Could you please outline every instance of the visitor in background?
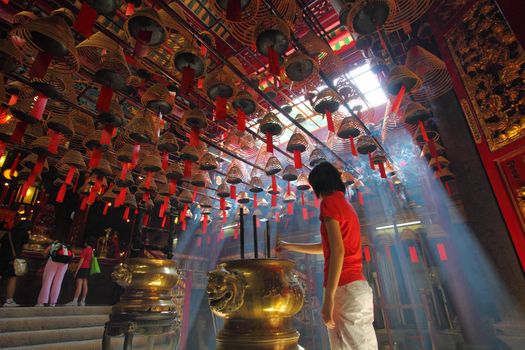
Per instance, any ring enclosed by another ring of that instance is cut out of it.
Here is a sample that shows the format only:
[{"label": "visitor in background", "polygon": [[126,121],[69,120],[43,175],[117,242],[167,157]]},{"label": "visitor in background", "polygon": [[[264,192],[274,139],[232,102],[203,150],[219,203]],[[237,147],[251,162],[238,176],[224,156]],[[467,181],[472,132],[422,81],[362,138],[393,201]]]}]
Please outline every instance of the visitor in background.
[{"label": "visitor in background", "polygon": [[[90,274],[90,270],[93,253],[93,248],[96,243],[96,239],[92,237],[88,237],[80,254],[80,260],[76,269],[74,273],[76,280],[76,288],[73,300],[65,305],[72,306],[85,306],[85,301],[88,291],[88,278]],[[78,300],[81,295],[80,303]]]},{"label": "visitor in background", "polygon": [[44,252],[44,256],[49,256],[44,269],[42,286],[39,294],[36,306],[41,307],[48,303],[52,308],[56,305],[60,292],[63,279],[68,267],[69,262],[72,260],[73,256],[72,251],[64,244],[58,241],[54,241]]},{"label": "visitor in background", "polygon": [[[0,234],[0,275],[3,280],[7,280],[6,299],[5,303],[2,305],[5,307],[12,307],[19,306],[14,300],[14,296],[16,289],[16,285],[17,277],[14,270],[14,259],[21,256],[24,244],[28,243],[29,239],[28,231],[31,227],[31,222],[23,220],[17,223],[11,230],[5,229]],[[15,256],[12,254],[14,249]]]},{"label": "visitor in background", "polygon": [[321,199],[320,217],[321,225],[321,243],[305,244],[295,244],[282,241],[278,243],[277,250],[286,250],[310,254],[323,254],[325,260],[323,285],[325,289],[324,298],[321,314],[328,331],[330,343],[332,350],[373,350],[378,349],[377,340],[373,326],[374,317],[373,310],[373,293],[362,273],[362,258],[359,221],[355,211],[345,198],[345,187],[342,181],[340,172],[330,163],[324,162],[315,167],[311,172],[308,179],[317,198]]}]

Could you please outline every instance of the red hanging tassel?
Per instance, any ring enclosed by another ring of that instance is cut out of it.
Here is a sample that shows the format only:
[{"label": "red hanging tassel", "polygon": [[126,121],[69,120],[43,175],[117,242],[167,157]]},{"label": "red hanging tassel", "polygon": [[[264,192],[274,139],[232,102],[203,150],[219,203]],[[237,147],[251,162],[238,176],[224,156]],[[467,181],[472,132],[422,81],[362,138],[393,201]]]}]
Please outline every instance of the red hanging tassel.
[{"label": "red hanging tassel", "polygon": [[197,189],[195,185],[193,188],[192,198],[192,202],[195,202],[196,201],[197,193]]},{"label": "red hanging tassel", "polygon": [[364,205],[364,198],[361,192],[362,191],[357,191],[359,205],[362,206]]},{"label": "red hanging tassel", "polygon": [[18,100],[18,95],[14,94],[12,95],[11,95],[9,100],[8,102],[8,106],[12,106],[16,104]]},{"label": "red hanging tassel", "polygon": [[92,187],[88,198],[88,204],[91,205],[93,204],[95,200],[97,195],[100,190],[102,183],[102,179],[99,177],[97,177],[95,181],[95,183]]},{"label": "red hanging tassel", "polygon": [[366,262],[370,262],[371,261],[371,257],[370,250],[369,246],[365,246],[364,249],[364,253]]},{"label": "red hanging tassel", "polygon": [[391,192],[395,192],[395,189],[393,184],[391,180],[388,180],[388,181],[390,188]]},{"label": "red hanging tassel", "polygon": [[73,25],[74,29],[84,36],[84,37],[89,38],[92,34],[92,29],[98,15],[95,9],[90,6],[87,1],[83,1],[81,7],[79,14],[77,15],[75,23]]},{"label": "red hanging tassel", "polygon": [[419,259],[416,248],[413,246],[409,246],[409,253],[411,261],[413,264],[417,264],[419,261]]},{"label": "red hanging tassel", "polygon": [[19,164],[21,159],[21,154],[19,153],[17,153],[17,155],[12,164],[10,169],[10,173],[9,173],[11,178],[13,178],[17,167],[18,167]]},{"label": "red hanging tassel", "polygon": [[169,203],[169,196],[164,196],[163,205],[163,209],[162,213],[164,214],[164,212],[168,209]]},{"label": "red hanging tassel", "polygon": [[35,102],[32,109],[31,114],[34,118],[41,121],[48,101],[47,97],[41,93],[39,93]]},{"label": "red hanging tassel", "polygon": [[291,186],[289,181],[287,184],[287,194],[290,195],[291,193]]},{"label": "red hanging tassel", "polygon": [[161,225],[161,227],[164,228],[167,221],[167,216],[168,218],[167,214],[165,217],[164,215]]},{"label": "red hanging tassel", "polygon": [[148,192],[144,192],[142,198],[142,199],[146,206],[148,206],[148,203],[150,199],[150,193]]},{"label": "red hanging tassel", "polygon": [[452,194],[452,192],[448,182],[446,182],[445,185],[445,187],[449,196],[453,195]]},{"label": "red hanging tassel", "polygon": [[235,200],[237,196],[236,193],[236,187],[235,185],[231,185],[230,188],[230,197]]},{"label": "red hanging tassel", "polygon": [[233,236],[234,240],[238,240],[239,234],[239,228],[237,225],[234,230],[234,234]]},{"label": "red hanging tassel", "polygon": [[204,81],[204,79],[203,78],[199,78],[197,82],[197,86],[199,90],[200,88],[202,91],[204,84],[203,85]]},{"label": "red hanging tassel", "polygon": [[114,127],[110,125],[106,125],[102,131],[100,140],[100,144],[105,145],[109,145],[111,141],[113,135],[114,129]]},{"label": "red hanging tassel", "polygon": [[207,233],[208,219],[208,215],[204,215],[203,218],[203,227],[202,229],[204,233]]},{"label": "red hanging tassel", "polygon": [[221,227],[219,234],[216,239],[217,242],[222,241],[224,238],[224,229]]},{"label": "red hanging tassel", "polygon": [[217,96],[215,99],[215,121],[223,121],[227,118],[226,109],[227,100],[221,96]]},{"label": "red hanging tassel", "polygon": [[288,215],[293,215],[293,203],[291,202],[290,201],[287,205],[287,211]]},{"label": "red hanging tassel", "polygon": [[150,42],[151,41],[152,33],[151,31],[140,31],[138,34],[138,38],[136,41],[133,53],[133,56],[136,57],[141,58],[146,56],[148,52],[149,48],[146,44]]},{"label": "red hanging tassel", "polygon": [[327,127],[330,132],[335,132],[335,128],[332,116],[332,112],[330,110],[326,110],[325,112],[327,120]]},{"label": "red hanging tassel", "polygon": [[275,175],[273,175],[271,176],[272,192],[277,192],[277,184]]},{"label": "red hanging tassel", "polygon": [[371,169],[374,170],[375,170],[375,166],[372,156],[371,152],[368,152],[369,164]]},{"label": "red hanging tassel", "polygon": [[148,226],[150,218],[148,213],[144,214],[143,221],[143,226]]},{"label": "red hanging tassel", "polygon": [[167,151],[163,151],[162,154],[162,168],[164,171],[168,168],[169,164],[169,153]]},{"label": "red hanging tassel", "polygon": [[276,194],[272,194],[271,201],[271,206],[274,207],[276,206],[277,202],[277,196]]},{"label": "red hanging tassel", "polygon": [[170,195],[174,195],[176,192],[177,188],[177,184],[176,180],[172,179],[169,184],[169,193]]},{"label": "red hanging tassel", "polygon": [[294,165],[296,169],[298,169],[302,168],[302,164],[301,153],[299,150],[295,150],[293,151],[294,159]]},{"label": "red hanging tassel", "polygon": [[76,167],[74,166],[70,166],[64,182],[66,185],[70,185],[71,184],[75,173]]},{"label": "red hanging tassel", "polygon": [[418,120],[418,124],[420,129],[423,140],[428,143],[429,142],[429,138],[426,132],[423,122],[420,120]]},{"label": "red hanging tassel", "polygon": [[273,153],[273,137],[270,133],[266,133],[266,142],[267,152],[272,153]]},{"label": "red hanging tassel", "polygon": [[82,211],[84,211],[86,209],[87,205],[88,197],[86,196],[84,196],[81,202],[80,209]]},{"label": "red hanging tassel", "polygon": [[240,107],[238,110],[237,108],[237,127],[238,131],[243,132],[246,130],[246,116],[244,110],[243,111]]},{"label": "red hanging tassel", "polygon": [[133,2],[131,2],[131,1],[127,3],[127,5],[125,13],[126,16],[130,16],[134,14],[135,10],[135,6]]},{"label": "red hanging tassel", "polygon": [[253,202],[254,202],[253,206],[254,208],[258,208],[257,195],[257,193],[253,193]]},{"label": "red hanging tassel", "polygon": [[186,230],[186,221],[183,221],[182,224],[181,228],[183,232],[184,231]]},{"label": "red hanging tassel", "polygon": [[115,200],[115,207],[119,207],[120,206],[125,202],[126,194],[126,188],[121,188],[118,195]]},{"label": "red hanging tassel", "polygon": [[55,154],[58,152],[58,148],[60,144],[61,140],[62,134],[59,133],[49,129],[48,136],[50,136],[50,140],[48,146],[48,151],[53,154]]},{"label": "red hanging tassel", "polygon": [[132,168],[133,168],[138,164],[140,149],[140,144],[136,144],[133,146],[132,157]]},{"label": "red hanging tassel", "polygon": [[383,162],[379,162],[378,165],[380,171],[380,175],[383,179],[387,178],[385,170],[384,164]]},{"label": "red hanging tassel", "polygon": [[200,53],[202,57],[205,57],[207,54],[207,49],[205,45],[201,45],[200,48]]},{"label": "red hanging tassel", "polygon": [[227,221],[226,212],[224,209],[222,212],[222,219],[223,223],[226,223]]},{"label": "red hanging tassel", "polygon": [[147,174],[145,182],[145,185],[146,189],[149,189],[151,185],[151,182],[153,178],[153,173],[152,171],[148,171]]},{"label": "red hanging tassel", "polygon": [[393,103],[392,102],[391,112],[393,113],[397,113],[399,109],[400,105],[402,101],[406,90],[404,85],[402,85]]},{"label": "red hanging tassel", "polygon": [[190,160],[184,160],[184,168],[183,175],[186,179],[187,178],[191,177],[192,169],[192,161]]},{"label": "red hanging tassel", "polygon": [[314,206],[317,208],[321,207],[320,206],[320,201],[318,197],[316,196],[314,196]]},{"label": "red hanging tassel", "polygon": [[16,144],[20,144],[22,140],[22,138],[28,125],[28,122],[18,121],[16,125],[15,129],[12,134],[10,140],[10,142]]},{"label": "red hanging tassel", "polygon": [[126,207],[123,214],[123,220],[128,220],[129,216],[130,208],[128,207]]},{"label": "red hanging tassel", "polygon": [[269,69],[270,73],[276,75],[274,76],[278,76],[280,75],[279,56],[277,52],[272,48],[274,47],[269,47],[267,52],[269,63]]},{"label": "red hanging tassel", "polygon": [[433,158],[437,158],[438,157],[437,148],[436,150],[435,144],[433,140],[430,140],[426,143],[428,144],[432,159]]},{"label": "red hanging tassel", "polygon": [[191,127],[190,138],[190,145],[197,147],[199,146],[199,135],[200,131],[198,127]]},{"label": "red hanging tassel", "polygon": [[220,200],[220,210],[223,210],[224,211],[226,207],[226,203],[225,198],[221,197]]},{"label": "red hanging tassel", "polygon": [[357,156],[357,152],[354,139],[353,137],[350,137],[351,151],[353,156]]},{"label": "red hanging tassel", "polygon": [[305,206],[305,201],[304,192],[302,192],[301,195],[301,205],[304,206]]},{"label": "red hanging tassel", "polygon": [[121,165],[121,172],[119,178],[121,181],[125,181],[127,176],[128,167],[128,163],[122,162]]},{"label": "red hanging tassel", "polygon": [[63,184],[61,185],[56,198],[56,202],[58,203],[62,203],[64,199],[66,191],[67,191],[67,187],[65,183],[61,183]]},{"label": "red hanging tassel", "polygon": [[33,63],[29,72],[29,78],[43,78],[46,74],[48,68],[53,58],[52,54],[47,52],[39,51]]},{"label": "red hanging tassel", "polygon": [[108,211],[109,206],[109,202],[106,202],[103,210],[103,215],[106,216]]},{"label": "red hanging tassel", "polygon": [[280,216],[279,212],[276,212],[275,215],[275,219],[276,223],[279,223],[280,221]]},{"label": "red hanging tassel", "polygon": [[190,67],[188,66],[183,68],[182,73],[182,79],[180,89],[181,93],[185,94],[189,94],[192,90],[192,85],[195,78],[195,71]]},{"label": "red hanging tassel", "polygon": [[35,176],[39,176],[41,173],[43,169],[45,160],[46,159],[46,155],[38,155],[36,164],[35,165],[32,172]]},{"label": "red hanging tassel", "polygon": [[89,169],[91,169],[96,168],[99,164],[100,160],[102,156],[102,152],[100,149],[96,148],[91,152],[91,155],[89,163]]},{"label": "red hanging tassel", "polygon": [[303,220],[308,220],[308,209],[305,207],[303,207],[302,210],[302,216]]},{"label": "red hanging tassel", "polygon": [[103,85],[100,90],[96,105],[97,110],[101,111],[102,112],[108,112],[109,110],[113,94],[113,90],[109,87]]},{"label": "red hanging tassel", "polygon": [[181,222],[185,222],[187,214],[188,206],[186,203],[183,208],[183,210],[180,214],[180,220]]},{"label": "red hanging tassel", "polygon": [[232,21],[239,21],[241,17],[241,0],[228,0],[227,4],[226,15],[226,19]]}]

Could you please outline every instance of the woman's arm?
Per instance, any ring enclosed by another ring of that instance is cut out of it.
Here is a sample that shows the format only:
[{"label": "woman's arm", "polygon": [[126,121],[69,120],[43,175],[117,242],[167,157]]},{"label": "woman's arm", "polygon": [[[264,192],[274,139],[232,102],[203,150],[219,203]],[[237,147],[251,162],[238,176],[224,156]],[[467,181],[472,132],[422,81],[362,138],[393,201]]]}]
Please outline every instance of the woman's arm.
[{"label": "woman's arm", "polygon": [[323,320],[324,320],[327,327],[332,328],[335,326],[332,315],[333,315],[333,309],[335,293],[337,288],[341,273],[344,259],[344,245],[338,221],[331,218],[325,218],[324,224],[326,228],[330,251],[329,266],[323,306],[322,311]]},{"label": "woman's arm", "polygon": [[84,259],[84,257],[81,257],[74,273],[75,277],[76,276],[79,270],[83,263]]},{"label": "woman's arm", "polygon": [[291,243],[284,241],[280,241],[276,248],[277,251],[286,250],[294,252],[309,254],[323,254],[322,247],[322,243]]}]

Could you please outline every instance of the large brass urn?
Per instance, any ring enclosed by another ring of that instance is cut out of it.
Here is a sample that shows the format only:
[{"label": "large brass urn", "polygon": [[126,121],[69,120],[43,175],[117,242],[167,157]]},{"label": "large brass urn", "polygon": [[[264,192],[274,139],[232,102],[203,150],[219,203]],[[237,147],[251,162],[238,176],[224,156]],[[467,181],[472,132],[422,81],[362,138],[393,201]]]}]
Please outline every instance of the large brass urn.
[{"label": "large brass urn", "polygon": [[217,350],[253,349],[268,350],[277,350],[302,349],[298,344],[299,334],[293,327],[293,316],[302,308],[304,300],[304,293],[292,269],[294,265],[293,261],[278,259],[252,259],[230,261],[219,264],[216,270],[209,272],[207,292],[210,306],[214,313],[225,320],[224,326],[217,336]]}]

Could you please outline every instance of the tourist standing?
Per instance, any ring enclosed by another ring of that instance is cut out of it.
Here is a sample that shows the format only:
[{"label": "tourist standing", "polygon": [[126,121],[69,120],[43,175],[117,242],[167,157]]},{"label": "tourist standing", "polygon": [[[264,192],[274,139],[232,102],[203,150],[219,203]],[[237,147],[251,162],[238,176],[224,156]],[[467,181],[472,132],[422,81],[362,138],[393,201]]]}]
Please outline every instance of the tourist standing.
[{"label": "tourist standing", "polygon": [[[76,288],[73,300],[65,305],[72,306],[85,306],[85,301],[88,291],[88,278],[90,274],[90,269],[93,256],[93,247],[96,243],[96,241],[93,237],[89,237],[84,244],[83,250],[81,251],[79,264],[74,273],[76,280]],[[80,302],[78,301],[80,296],[81,296]]]},{"label": "tourist standing", "polygon": [[68,267],[69,262],[72,260],[73,256],[72,251],[64,244],[58,241],[54,241],[44,252],[44,256],[48,256],[43,275],[43,280],[37,303],[35,306],[44,306],[45,303],[52,307],[56,305],[60,292],[63,279]]}]

